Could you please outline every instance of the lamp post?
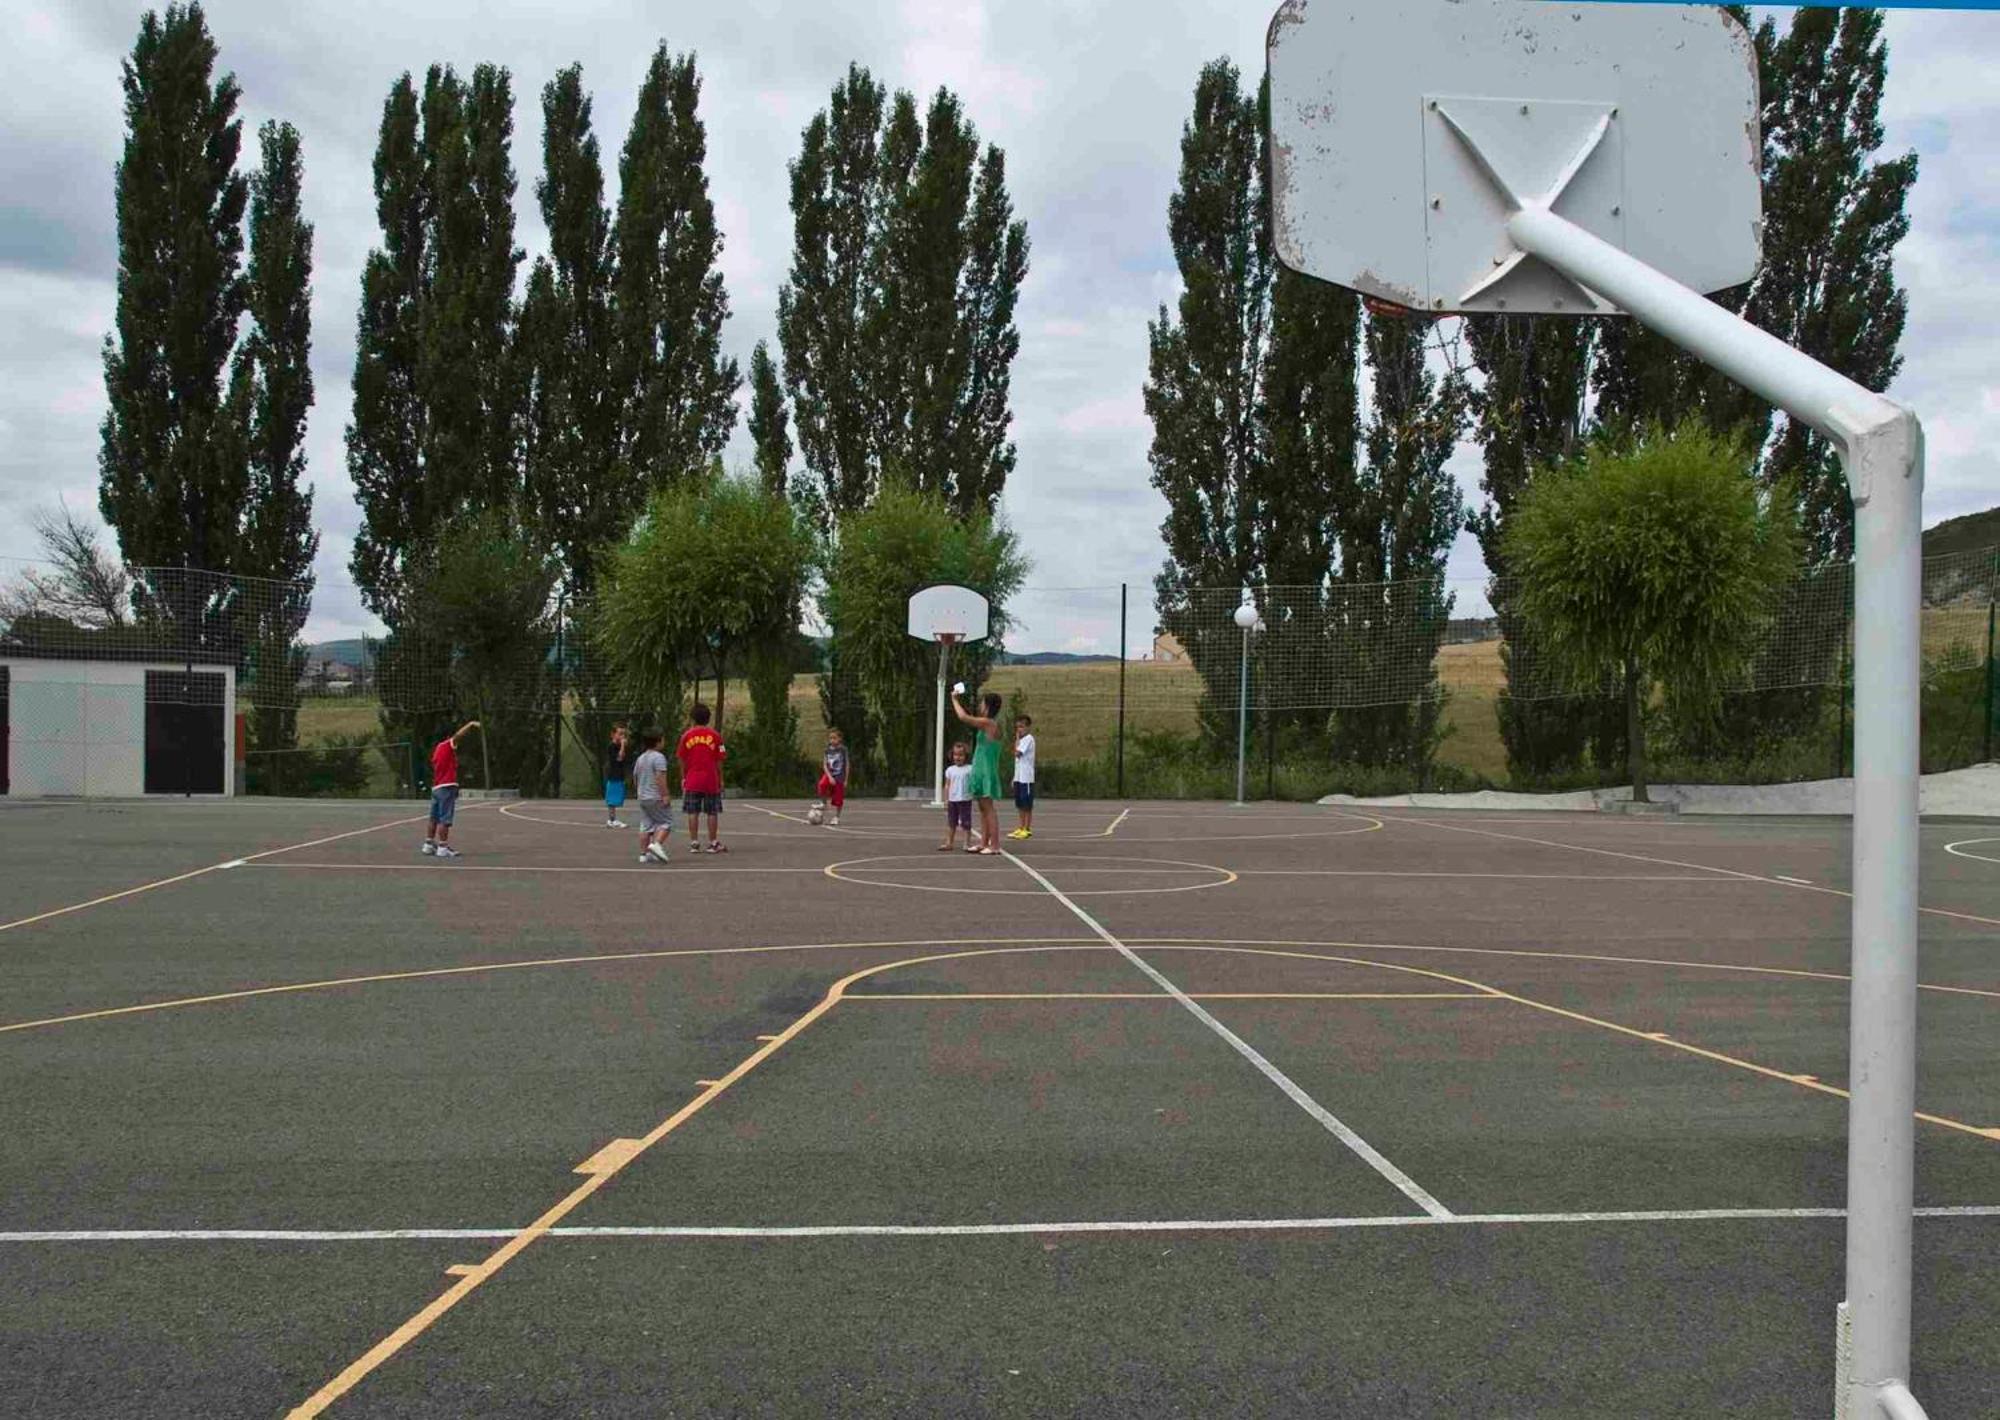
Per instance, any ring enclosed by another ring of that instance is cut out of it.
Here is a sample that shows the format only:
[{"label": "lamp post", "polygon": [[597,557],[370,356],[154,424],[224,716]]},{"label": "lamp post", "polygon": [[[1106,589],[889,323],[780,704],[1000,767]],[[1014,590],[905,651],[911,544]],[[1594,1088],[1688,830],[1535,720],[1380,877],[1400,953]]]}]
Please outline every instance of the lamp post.
[{"label": "lamp post", "polygon": [[1261,628],[1262,622],[1254,602],[1247,600],[1233,613],[1233,619],[1242,632],[1242,647],[1240,676],[1238,753],[1237,758],[1236,807],[1245,807],[1245,772],[1247,747],[1248,679],[1251,632]]}]

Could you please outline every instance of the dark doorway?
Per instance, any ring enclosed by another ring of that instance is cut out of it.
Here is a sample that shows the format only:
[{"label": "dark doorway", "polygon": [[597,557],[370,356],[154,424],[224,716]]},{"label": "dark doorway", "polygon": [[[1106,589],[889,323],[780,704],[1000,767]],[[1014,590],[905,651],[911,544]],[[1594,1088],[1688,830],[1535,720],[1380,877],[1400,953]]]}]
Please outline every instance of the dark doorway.
[{"label": "dark doorway", "polygon": [[148,794],[219,794],[224,791],[225,759],[224,708],[224,676],[218,672],[145,672],[144,792]]}]

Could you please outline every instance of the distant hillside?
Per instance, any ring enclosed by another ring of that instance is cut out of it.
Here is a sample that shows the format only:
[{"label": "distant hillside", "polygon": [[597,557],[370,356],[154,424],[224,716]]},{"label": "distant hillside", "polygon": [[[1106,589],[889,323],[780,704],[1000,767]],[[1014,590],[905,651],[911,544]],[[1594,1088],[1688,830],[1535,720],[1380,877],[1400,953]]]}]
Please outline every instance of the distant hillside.
[{"label": "distant hillside", "polygon": [[1005,654],[1000,661],[1002,665],[1037,666],[1097,663],[1117,663],[1117,656],[1104,654],[1084,654],[1053,652]]},{"label": "distant hillside", "polygon": [[2000,506],[1942,522],[1923,532],[1923,555],[1928,557],[1977,551],[2000,547]]},{"label": "distant hillside", "polygon": [[357,667],[364,665],[364,642],[360,637],[313,644],[307,647],[309,664],[330,660]]}]

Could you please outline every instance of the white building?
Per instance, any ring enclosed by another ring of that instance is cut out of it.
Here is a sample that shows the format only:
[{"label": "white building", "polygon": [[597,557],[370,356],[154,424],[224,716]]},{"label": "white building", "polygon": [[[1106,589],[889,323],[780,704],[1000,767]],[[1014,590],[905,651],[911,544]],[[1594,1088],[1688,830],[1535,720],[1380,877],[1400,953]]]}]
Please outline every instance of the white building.
[{"label": "white building", "polygon": [[147,794],[226,796],[234,794],[238,736],[235,665],[71,658],[8,649],[0,650],[0,736],[4,736],[5,757],[0,769],[0,792],[13,797],[135,797]]}]

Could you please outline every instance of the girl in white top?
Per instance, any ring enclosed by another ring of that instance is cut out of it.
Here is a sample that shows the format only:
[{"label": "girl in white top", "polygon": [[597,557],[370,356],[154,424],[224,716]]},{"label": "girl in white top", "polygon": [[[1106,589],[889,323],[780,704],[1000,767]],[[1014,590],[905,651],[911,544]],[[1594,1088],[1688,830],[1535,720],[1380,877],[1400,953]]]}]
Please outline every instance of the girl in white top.
[{"label": "girl in white top", "polygon": [[958,741],[951,748],[952,762],[945,770],[947,806],[947,834],[938,851],[951,852],[957,845],[957,832],[963,827],[967,837],[966,852],[977,852],[977,845],[973,842],[971,821],[972,799],[970,788],[972,769],[965,744]]}]

